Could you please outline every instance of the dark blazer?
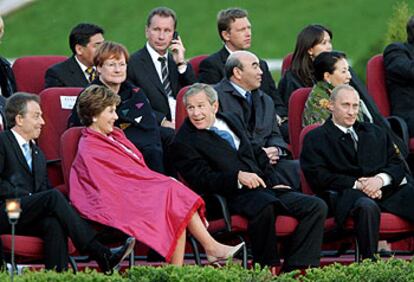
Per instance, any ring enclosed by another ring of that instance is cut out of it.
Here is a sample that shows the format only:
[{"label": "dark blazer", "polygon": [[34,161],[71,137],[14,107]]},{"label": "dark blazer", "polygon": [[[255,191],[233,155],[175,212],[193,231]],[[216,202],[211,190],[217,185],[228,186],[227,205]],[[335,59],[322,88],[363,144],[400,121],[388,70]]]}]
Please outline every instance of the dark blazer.
[{"label": "dark blazer", "polygon": [[5,58],[1,57],[0,58],[0,85],[2,96],[7,97],[8,97],[13,94],[16,90],[16,84],[13,72],[10,64]]},{"label": "dark blazer", "polygon": [[4,200],[8,198],[27,196],[30,193],[35,193],[47,190],[51,188],[48,182],[46,167],[46,160],[44,155],[38,147],[38,146],[32,143],[32,165],[33,171],[31,171],[21,150],[16,139],[10,130],[6,130],[0,133],[0,201]]},{"label": "dark blazer", "polygon": [[387,89],[390,96],[391,108],[392,114],[403,117],[406,120],[409,127],[414,128],[414,125],[410,126],[410,124],[414,124],[414,45],[407,43],[393,43],[386,47],[383,54],[384,58],[384,65],[386,73],[386,79]]},{"label": "dark blazer", "polygon": [[276,146],[287,150],[288,146],[283,139],[275,117],[276,115],[272,100],[269,96],[259,89],[252,92],[253,110],[249,105],[246,100],[231,84],[229,80],[224,79],[213,88],[218,92],[219,100],[219,112],[232,112],[238,115],[244,122],[247,129],[247,133],[251,143],[255,146],[263,147]]},{"label": "dark blazer", "polygon": [[[361,177],[369,177],[384,172],[391,176],[392,180],[390,185],[382,188],[383,195],[382,199],[377,201],[380,207],[385,210],[414,221],[414,190],[409,176],[405,174],[403,163],[396,153],[392,142],[388,134],[378,126],[370,123],[355,123],[354,128],[358,136],[358,149],[355,151],[353,142],[349,134],[345,134],[334,125],[330,118],[324,124],[308,133],[304,140],[300,161],[301,166],[307,180],[313,189],[318,193],[328,190],[338,191],[338,199],[334,213],[339,224],[343,223],[355,201],[361,197],[367,197],[365,193],[352,188],[356,180]],[[398,186],[405,176],[409,181],[408,185]]]},{"label": "dark blazer", "polygon": [[6,120],[4,108],[6,103],[6,98],[4,96],[0,96],[0,114],[2,118],[3,124],[3,129],[6,129],[7,127],[7,120]]},{"label": "dark blazer", "polygon": [[45,76],[45,88],[54,87],[86,87],[89,83],[76,60],[74,56],[73,56],[60,63],[54,65],[47,70]]},{"label": "dark blazer", "polygon": [[254,190],[246,188],[238,188],[238,170],[253,172],[263,178],[269,188],[280,183],[272,167],[269,163],[267,156],[261,148],[254,148],[249,142],[244,130],[242,121],[235,115],[230,113],[225,114],[219,114],[216,116],[226,122],[229,127],[240,139],[240,145],[238,151],[231,147],[227,142],[210,130],[199,130],[193,126],[187,118],[179,130],[173,142],[171,151],[176,168],[180,174],[190,186],[194,190],[200,194],[206,195],[217,193],[227,198],[233,211],[237,213],[253,215],[260,211],[264,207],[271,202],[275,201],[274,196],[266,193],[260,188]]},{"label": "dark blazer", "polygon": [[[167,97],[164,88],[148,51],[145,46],[133,54],[130,58],[128,64],[128,79],[135,85],[143,89],[149,100],[153,109],[156,112],[157,120],[160,124],[165,117],[169,120],[171,120],[171,115]],[[169,78],[173,95],[175,98],[180,89],[187,85],[193,84],[196,80],[194,72],[190,64],[187,64],[187,69],[183,74],[179,74],[177,66],[171,54],[168,54],[168,62]]]},{"label": "dark blazer", "polygon": [[[199,82],[210,84],[215,84],[221,81],[225,76],[225,64],[227,59],[230,54],[224,46],[222,49],[206,58],[200,63],[199,70]],[[262,78],[260,89],[272,98],[276,109],[277,114],[282,117],[287,116],[287,108],[283,102],[276,87],[275,83],[269,70],[267,63],[263,60],[259,59],[260,68],[263,71]]]},{"label": "dark blazer", "polygon": [[[121,103],[117,107],[116,111],[118,116],[118,119],[115,124],[123,130],[126,136],[142,153],[147,164],[151,169],[164,174],[163,159],[163,152],[160,133],[160,128],[156,120],[154,112],[144,92],[138,87],[127,81],[125,81],[121,86],[119,93],[118,93],[121,98]],[[81,123],[76,110],[78,101],[76,102],[69,120],[69,126],[80,126]],[[97,78],[91,83],[98,85],[105,85]]]}]

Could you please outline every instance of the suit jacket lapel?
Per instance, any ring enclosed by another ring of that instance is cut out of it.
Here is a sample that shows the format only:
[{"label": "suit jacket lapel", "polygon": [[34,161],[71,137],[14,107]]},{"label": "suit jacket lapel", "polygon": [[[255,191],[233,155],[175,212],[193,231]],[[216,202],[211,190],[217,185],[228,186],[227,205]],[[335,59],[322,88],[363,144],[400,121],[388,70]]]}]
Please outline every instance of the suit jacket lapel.
[{"label": "suit jacket lapel", "polygon": [[223,64],[224,66],[226,62],[228,57],[229,57],[230,54],[225,47],[224,45],[223,47],[220,51],[220,57],[221,61]]},{"label": "suit jacket lapel", "polygon": [[80,84],[87,85],[89,84],[89,82],[86,78],[81,69],[74,56],[72,56],[70,60],[69,68],[74,81],[76,81]]},{"label": "suit jacket lapel", "polygon": [[11,131],[6,131],[7,137],[9,141],[13,151],[16,156],[17,159],[21,164],[27,171],[28,173],[32,173],[32,172],[29,167],[21,149],[16,139]]},{"label": "suit jacket lapel", "polygon": [[173,57],[169,52],[168,54],[168,64],[169,78],[173,95],[175,98],[179,90],[179,84],[178,86],[179,79],[177,70],[172,67],[176,67],[176,65],[173,59]]},{"label": "suit jacket lapel", "polygon": [[163,95],[165,97],[166,97],[164,87],[163,89],[162,83],[158,74],[155,67],[150,55],[146,47],[144,47],[144,56],[141,57],[142,62],[144,66],[143,67],[146,71],[145,73],[148,78],[160,91]]}]

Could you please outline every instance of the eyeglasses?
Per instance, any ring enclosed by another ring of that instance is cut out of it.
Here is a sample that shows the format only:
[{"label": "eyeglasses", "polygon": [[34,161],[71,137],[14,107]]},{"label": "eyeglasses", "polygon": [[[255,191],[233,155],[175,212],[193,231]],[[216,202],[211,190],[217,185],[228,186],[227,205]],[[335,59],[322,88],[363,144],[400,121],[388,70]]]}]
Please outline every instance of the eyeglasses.
[{"label": "eyeglasses", "polygon": [[125,63],[104,63],[103,65],[109,68],[113,69],[118,68],[123,69],[127,67],[127,64]]}]

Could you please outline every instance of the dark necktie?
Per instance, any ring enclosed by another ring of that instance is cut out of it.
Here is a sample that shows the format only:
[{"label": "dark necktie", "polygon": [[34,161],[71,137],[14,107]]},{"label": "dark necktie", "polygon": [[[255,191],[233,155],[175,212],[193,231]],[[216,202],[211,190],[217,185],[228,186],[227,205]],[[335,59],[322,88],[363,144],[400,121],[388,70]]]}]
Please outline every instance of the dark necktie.
[{"label": "dark necktie", "polygon": [[158,60],[159,61],[161,62],[161,66],[162,82],[163,87],[167,96],[167,97],[172,96],[172,91],[170,82],[169,77],[168,69],[165,57],[159,57]]},{"label": "dark necktie", "polygon": [[95,79],[96,75],[96,71],[93,67],[89,67],[86,69],[86,73],[90,76],[88,77],[89,81],[90,82],[91,82]]},{"label": "dark necktie", "polygon": [[348,128],[347,133],[350,135],[354,145],[354,149],[357,151],[358,146],[358,142],[357,137],[355,132],[350,129],[349,130]]},{"label": "dark necktie", "polygon": [[252,93],[248,91],[245,93],[246,102],[247,101],[250,107],[252,106]]},{"label": "dark necktie", "polygon": [[236,149],[236,146],[233,138],[229,132],[224,130],[221,130],[216,127],[211,127],[210,130],[214,132],[223,139],[229,143],[232,148]]}]

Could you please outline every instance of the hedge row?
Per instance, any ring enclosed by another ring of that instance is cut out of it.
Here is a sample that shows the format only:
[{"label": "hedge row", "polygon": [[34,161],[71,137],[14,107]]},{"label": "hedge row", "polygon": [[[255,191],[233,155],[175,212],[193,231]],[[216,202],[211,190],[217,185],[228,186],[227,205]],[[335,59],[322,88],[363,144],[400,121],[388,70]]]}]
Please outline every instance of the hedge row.
[{"label": "hedge row", "polygon": [[[292,272],[273,277],[267,269],[261,269],[258,267],[248,270],[242,268],[238,265],[230,265],[220,268],[190,266],[178,267],[170,266],[160,267],[138,266],[125,273],[121,274],[116,273],[111,276],[106,276],[95,271],[88,270],[75,275],[71,272],[61,273],[57,273],[50,271],[36,271],[38,272],[25,271],[23,275],[15,276],[15,281],[20,282],[25,281],[29,282],[60,281],[99,282],[103,281],[122,282],[138,281],[147,282],[180,282],[188,281],[207,282],[226,281],[230,282],[237,281],[248,282],[287,281],[340,281],[348,282],[373,281],[414,281],[414,262],[391,258],[388,260],[380,260],[374,263],[369,261],[365,261],[359,264],[353,264],[346,266],[338,264],[334,264],[321,268],[307,270],[306,275],[302,275],[297,271]],[[0,272],[0,281],[9,281],[9,275],[5,272]]]}]

